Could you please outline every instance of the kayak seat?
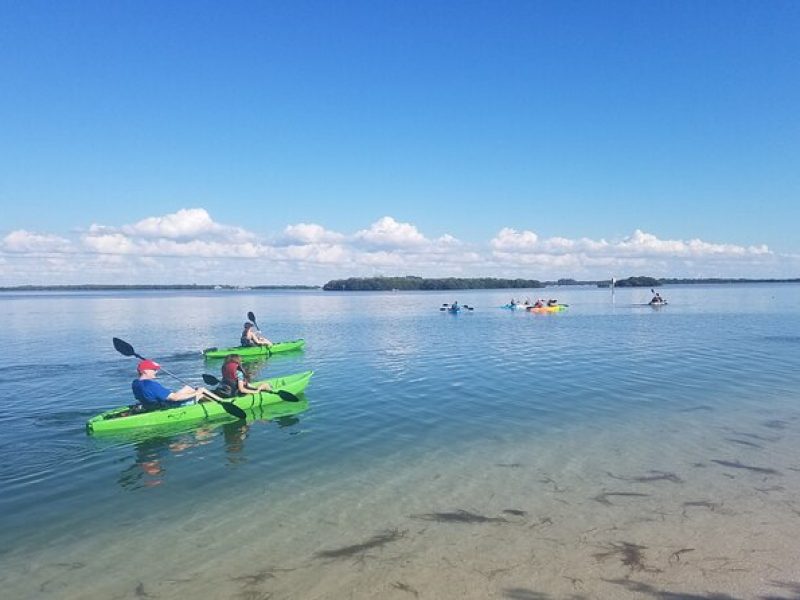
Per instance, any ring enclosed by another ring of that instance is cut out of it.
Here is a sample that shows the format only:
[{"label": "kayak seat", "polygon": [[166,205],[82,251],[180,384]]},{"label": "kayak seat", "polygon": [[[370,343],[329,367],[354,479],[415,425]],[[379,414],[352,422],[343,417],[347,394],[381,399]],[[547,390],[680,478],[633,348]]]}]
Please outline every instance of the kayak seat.
[{"label": "kayak seat", "polygon": [[105,416],[105,419],[112,419],[129,416],[145,412],[144,408],[140,403],[129,405],[127,410],[121,413],[114,414]]}]

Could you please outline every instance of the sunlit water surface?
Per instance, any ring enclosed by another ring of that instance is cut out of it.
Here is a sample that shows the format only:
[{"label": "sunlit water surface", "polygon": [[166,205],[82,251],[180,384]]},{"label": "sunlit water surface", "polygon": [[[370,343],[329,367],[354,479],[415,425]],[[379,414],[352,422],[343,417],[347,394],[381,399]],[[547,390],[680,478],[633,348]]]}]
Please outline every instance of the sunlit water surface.
[{"label": "sunlit water surface", "polygon": [[[661,290],[670,305],[657,309],[646,306],[650,290],[559,288],[537,292],[570,305],[564,313],[540,315],[502,310],[512,291],[469,291],[456,293],[365,293],[275,292],[3,294],[0,298],[0,384],[3,400],[0,412],[0,584],[7,598],[212,598],[473,597],[477,598],[650,597],[690,590],[697,597],[793,597],[800,592],[800,577],[794,568],[800,551],[800,285],[674,286]],[[201,348],[235,344],[247,311],[254,311],[263,330],[272,340],[307,339],[305,351],[270,358],[254,367],[264,378],[313,368],[306,411],[282,417],[133,436],[91,437],[83,429],[88,417],[129,401],[136,360],[116,353],[110,339],[119,336],[178,375],[199,384],[203,372],[219,375],[219,363],[205,363]],[[453,316],[438,309],[455,299],[476,309]]]}]

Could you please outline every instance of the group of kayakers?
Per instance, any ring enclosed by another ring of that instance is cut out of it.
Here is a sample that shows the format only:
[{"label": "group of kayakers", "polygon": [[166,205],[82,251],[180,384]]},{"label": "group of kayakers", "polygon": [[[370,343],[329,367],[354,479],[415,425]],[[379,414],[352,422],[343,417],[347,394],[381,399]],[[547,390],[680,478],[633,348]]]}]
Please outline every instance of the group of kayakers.
[{"label": "group of kayakers", "polygon": [[547,306],[557,306],[558,304],[557,299],[549,299],[546,301],[543,299],[539,298],[532,304],[530,303],[530,299],[526,298],[524,302],[516,300],[513,297],[510,302],[510,306],[513,307],[519,306],[526,307],[541,308]]},{"label": "group of kayakers", "polygon": [[[137,366],[138,377],[132,383],[132,393],[145,411],[165,409],[212,400],[214,395],[225,398],[271,390],[268,382],[255,386],[250,385],[249,378],[242,366],[242,358],[237,354],[230,354],[224,360],[221,370],[222,379],[213,392],[203,387],[192,387],[187,385],[174,392],[155,380],[161,365],[152,360],[141,360]],[[240,347],[262,346],[271,346],[272,342],[256,329],[253,323],[245,322],[240,339]]]}]

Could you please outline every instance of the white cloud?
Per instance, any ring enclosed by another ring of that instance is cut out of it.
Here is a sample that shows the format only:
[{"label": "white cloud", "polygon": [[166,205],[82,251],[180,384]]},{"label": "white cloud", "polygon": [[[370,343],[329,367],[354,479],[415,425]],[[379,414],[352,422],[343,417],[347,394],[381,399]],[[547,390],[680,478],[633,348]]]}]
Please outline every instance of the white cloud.
[{"label": "white cloud", "polygon": [[13,253],[64,253],[71,251],[71,245],[70,241],[62,237],[56,235],[35,233],[20,229],[11,232],[4,237],[0,246],[3,251]]},{"label": "white cloud", "polygon": [[386,215],[374,223],[368,229],[358,231],[353,238],[363,243],[367,246],[375,248],[408,248],[424,245],[427,241],[414,225],[407,223],[401,223]]},{"label": "white cloud", "polygon": [[282,250],[279,255],[283,260],[309,262],[324,264],[336,264],[350,259],[350,253],[343,247],[338,245],[318,244],[304,245],[290,246]]},{"label": "white cloud", "polygon": [[317,224],[313,224],[299,223],[299,224],[287,226],[284,231],[284,237],[289,244],[295,243],[302,244],[334,243],[338,243],[344,240],[345,236],[336,232],[330,231]]},{"label": "white cloud", "polygon": [[538,242],[538,237],[534,232],[528,231],[524,231],[520,232],[512,228],[504,228],[500,230],[495,238],[491,240],[490,244],[492,248],[498,251],[516,251],[514,250],[525,251],[535,249]]},{"label": "white cloud", "polygon": [[268,283],[299,283],[320,284],[332,278],[386,274],[413,274],[432,277],[459,276],[521,277],[544,280],[563,278],[594,279],[644,274],[659,277],[794,277],[800,269],[800,256],[778,256],[763,245],[745,246],[696,240],[664,239],[638,229],[624,239],[614,241],[559,237],[543,238],[533,231],[504,227],[487,243],[466,243],[447,233],[435,238],[426,236],[414,225],[386,216],[350,235],[332,231],[317,223],[290,224],[271,240],[241,228],[218,223],[203,209],[184,209],[168,215],[148,217],[132,224],[117,226],[92,224],[78,236],[67,237],[43,232],[13,231],[0,240],[0,286],[34,283],[175,283],[188,281],[239,284]]},{"label": "white cloud", "polygon": [[146,218],[132,225],[126,225],[121,228],[124,233],[128,235],[143,237],[177,239],[195,238],[200,236],[223,232],[234,228],[221,226],[214,222],[206,210],[201,208],[194,208],[190,209],[182,209],[174,213],[162,216]]}]

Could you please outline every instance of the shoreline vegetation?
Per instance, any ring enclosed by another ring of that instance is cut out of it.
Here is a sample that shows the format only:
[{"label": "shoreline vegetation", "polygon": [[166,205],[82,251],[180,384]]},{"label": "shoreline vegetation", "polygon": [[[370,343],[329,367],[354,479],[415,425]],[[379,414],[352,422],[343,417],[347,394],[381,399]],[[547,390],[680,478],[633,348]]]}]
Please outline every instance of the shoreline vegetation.
[{"label": "shoreline vegetation", "polygon": [[416,276],[407,276],[403,277],[382,277],[354,278],[331,280],[321,288],[325,291],[403,291],[436,290],[496,289],[542,288],[546,285],[538,280],[518,279],[476,278],[423,278]]},{"label": "shoreline vegetation", "polygon": [[[376,277],[354,278],[332,280],[323,285],[264,285],[242,286],[211,284],[98,284],[0,286],[0,292],[22,292],[45,291],[73,292],[96,291],[235,291],[278,290],[370,291],[422,291],[488,289],[531,289],[560,286],[593,286],[609,288],[613,280],[588,280],[560,279],[553,281],[543,281],[527,279],[483,278],[425,278],[414,276],[399,277]],[[800,283],[800,278],[787,278],[783,279],[767,278],[750,279],[746,278],[656,278],[644,276],[636,276],[614,281],[614,287],[641,287],[650,288],[674,285],[709,284]]]},{"label": "shoreline vegetation", "polygon": [[[540,288],[559,286],[586,286],[611,287],[611,280],[587,280],[561,279],[554,281],[544,281],[520,279],[476,278],[450,278],[430,279],[413,276],[404,277],[378,277],[331,280],[321,288],[326,291],[383,291],[432,290],[491,289]],[[666,278],[662,279],[640,276],[613,281],[615,287],[662,287],[666,285],[691,284],[769,283],[800,283],[800,278],[790,279],[703,278],[693,279]]]}]

